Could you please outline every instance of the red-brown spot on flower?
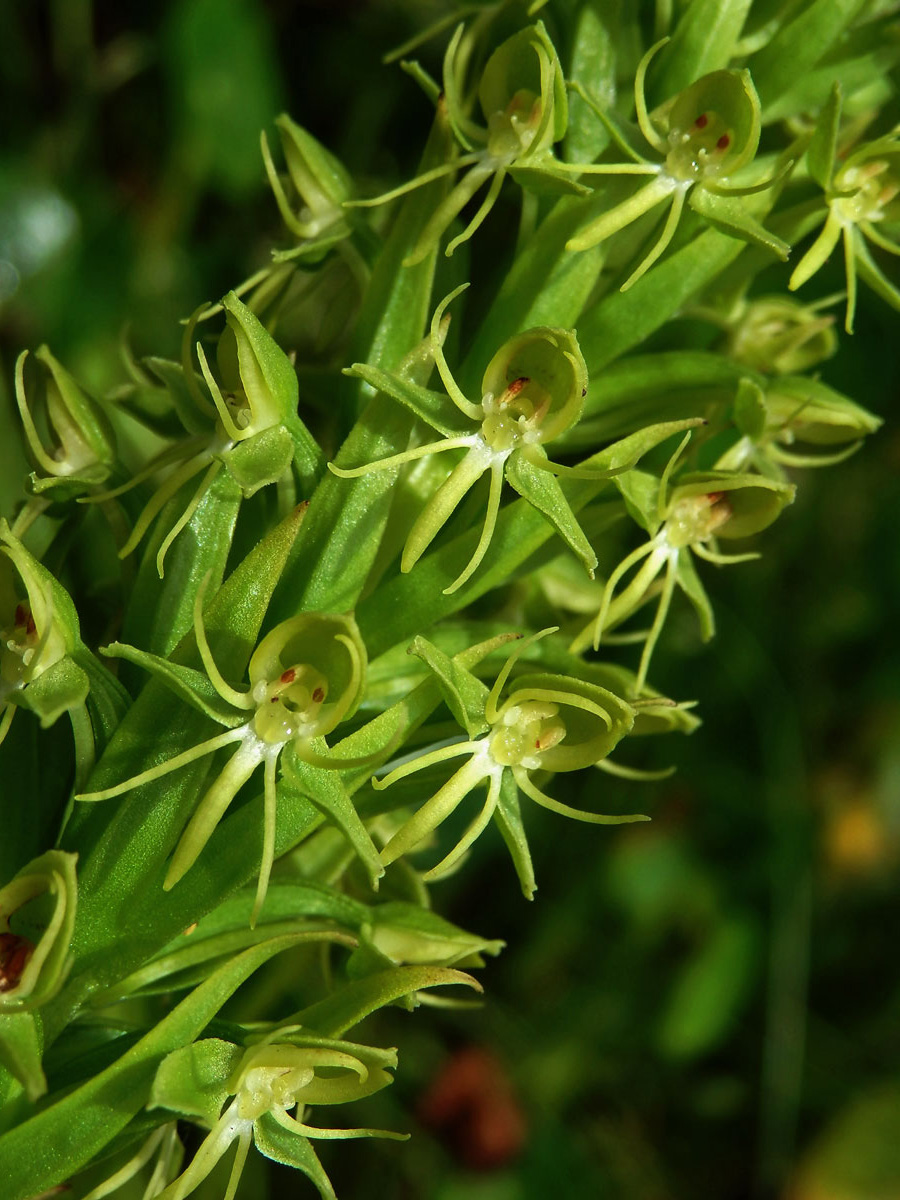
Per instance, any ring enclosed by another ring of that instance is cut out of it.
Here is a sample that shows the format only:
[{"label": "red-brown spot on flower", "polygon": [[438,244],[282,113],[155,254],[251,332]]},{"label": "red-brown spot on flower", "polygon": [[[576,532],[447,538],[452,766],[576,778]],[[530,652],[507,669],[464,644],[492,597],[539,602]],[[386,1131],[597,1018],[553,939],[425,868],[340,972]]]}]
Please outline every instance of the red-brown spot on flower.
[{"label": "red-brown spot on flower", "polygon": [[706,497],[710,504],[713,505],[719,502],[723,498],[725,493],[721,491],[708,493]]},{"label": "red-brown spot on flower", "polygon": [[717,140],[716,147],[718,150],[723,151],[730,145],[731,139],[729,134],[725,133]]},{"label": "red-brown spot on flower", "polygon": [[282,673],[280,680],[283,683],[288,684],[293,682],[296,676],[296,670],[293,668],[289,668]]},{"label": "red-brown spot on flower", "polygon": [[11,991],[20,983],[21,977],[34,951],[34,945],[27,939],[11,933],[7,932],[0,934],[0,993]]},{"label": "red-brown spot on flower", "polygon": [[527,1137],[526,1118],[502,1061],[488,1050],[472,1046],[457,1051],[443,1067],[421,1100],[418,1113],[422,1122],[439,1133],[466,1166],[478,1170],[488,1170],[502,1166],[520,1154]]},{"label": "red-brown spot on flower", "polygon": [[518,395],[521,391],[531,380],[527,377],[519,377],[509,384],[500,398],[499,405],[507,404]]},{"label": "red-brown spot on flower", "polygon": [[542,749],[541,748],[541,743],[539,738],[535,742],[535,748],[538,750]]},{"label": "red-brown spot on flower", "polygon": [[696,128],[701,129],[705,128],[708,123],[708,116],[706,113],[702,113],[696,120],[695,125]]},{"label": "red-brown spot on flower", "polygon": [[319,703],[323,700],[325,695],[323,687],[317,687],[312,694],[312,700],[317,703]]},{"label": "red-brown spot on flower", "polygon": [[23,627],[26,625],[27,617],[27,608],[21,603],[16,606],[14,621],[16,627]]}]

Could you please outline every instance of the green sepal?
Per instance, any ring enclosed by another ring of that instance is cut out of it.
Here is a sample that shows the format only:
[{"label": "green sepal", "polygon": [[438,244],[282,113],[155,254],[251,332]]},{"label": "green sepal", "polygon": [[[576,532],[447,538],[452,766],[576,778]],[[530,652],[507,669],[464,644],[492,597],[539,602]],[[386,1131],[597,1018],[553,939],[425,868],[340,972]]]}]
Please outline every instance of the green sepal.
[{"label": "green sepal", "polygon": [[722,232],[771,251],[785,262],[790,254],[790,246],[784,240],[769,232],[747,209],[745,202],[738,198],[717,194],[703,187],[694,187],[687,198],[690,206],[711,225]]},{"label": "green sepal", "polygon": [[[614,692],[593,682],[568,675],[553,673],[532,673],[514,677],[504,708],[528,702],[535,693],[552,692],[556,695],[555,703],[564,709],[566,736],[560,744],[541,752],[541,769],[553,772],[576,770],[593,764],[609,755],[621,739],[629,733],[633,725],[634,711],[631,705]],[[578,701],[585,701],[604,710],[609,720],[608,724],[595,713],[581,707]]]},{"label": "green sepal", "polygon": [[505,945],[504,941],[480,938],[459,928],[430,910],[408,902],[395,901],[375,906],[360,929],[360,945],[348,959],[347,970],[349,977],[356,978],[399,965],[481,966],[483,953],[497,955]]},{"label": "green sepal", "polygon": [[408,651],[425,662],[437,680],[442,696],[457,722],[465,729],[470,738],[485,732],[489,726],[484,716],[489,690],[479,679],[453,659],[446,655],[424,637],[415,637]]},{"label": "green sepal", "polygon": [[510,771],[503,771],[498,802],[493,818],[509,851],[525,899],[532,900],[537,887],[535,879],[533,864],[522,818],[517,786]]},{"label": "green sepal", "polygon": [[301,1010],[287,1019],[286,1023],[302,1025],[327,1036],[339,1036],[378,1009],[430,987],[461,985],[482,991],[480,983],[468,974],[451,968],[427,966],[401,966],[349,983],[331,995]]},{"label": "green sepal", "polygon": [[446,394],[429,389],[411,380],[362,363],[356,363],[345,372],[362,379],[379,392],[389,395],[447,438],[473,432],[473,426],[453,404]]},{"label": "green sepal", "polygon": [[33,1103],[47,1092],[47,1083],[42,1064],[42,1042],[35,1013],[23,1011],[17,1012],[0,1013],[0,1063],[22,1086],[28,1100]]},{"label": "green sepal", "polygon": [[[188,433],[208,436],[211,430],[212,410],[205,412],[201,410],[189,389],[181,363],[158,357],[151,356],[143,360],[144,364],[161,383],[167,392],[174,410],[181,424]],[[205,386],[201,377],[194,371],[194,389],[202,395]]]},{"label": "green sepal", "polygon": [[856,264],[856,268],[860,277],[879,297],[896,310],[900,310],[900,291],[885,275],[872,257],[864,240],[855,230],[853,233]]},{"label": "green sepal", "polygon": [[285,776],[316,808],[344,834],[365,867],[372,887],[377,890],[378,881],[384,872],[377,850],[356,809],[337,771],[323,769],[303,761],[301,753],[288,746],[282,759]]},{"label": "green sepal", "polygon": [[309,487],[321,476],[325,465],[322,451],[297,414],[299,387],[296,373],[290,360],[257,318],[232,290],[221,301],[226,313],[227,329],[220,339],[217,353],[226,385],[233,390],[242,389],[250,406],[254,433],[282,423],[289,432],[294,444],[295,466],[302,485]]},{"label": "green sepal", "polygon": [[659,497],[660,479],[655,475],[638,469],[634,469],[614,478],[614,482],[621,493],[630,516],[644,529],[653,536],[660,524],[659,507]]},{"label": "green sepal", "polygon": [[539,455],[546,458],[543,448],[537,445],[529,448],[528,453],[514,452],[507,461],[505,475],[507,480],[519,495],[546,517],[560,536],[584,565],[592,578],[597,564],[596,555],[570,507],[558,479],[548,471],[535,467],[529,458]]},{"label": "green sepal", "polygon": [[713,112],[730,131],[730,143],[717,164],[715,175],[721,178],[733,174],[749,163],[756,154],[760,136],[760,102],[749,71],[720,69],[709,73],[696,80],[656,110],[653,117],[664,125],[669,133],[695,135],[695,123],[698,113]]},{"label": "green sepal", "polygon": [[739,383],[733,411],[735,424],[742,435],[756,441],[761,438],[766,427],[767,415],[765,396],[761,387],[753,380],[743,377]]},{"label": "green sepal", "polygon": [[56,488],[56,498],[66,500],[107,479],[116,460],[116,442],[112,426],[97,401],[89,397],[44,345],[35,352],[35,358],[41,366],[39,387],[42,395],[45,421],[57,444],[48,449],[42,442],[26,395],[25,366],[28,351],[23,351],[16,363],[15,392],[27,444],[33,461],[44,474],[31,473],[31,490],[36,494]]},{"label": "green sepal", "polygon": [[160,1064],[155,1075],[147,1104],[148,1109],[163,1108],[198,1122],[209,1129],[214,1125],[229,1094],[228,1082],[243,1055],[243,1048],[217,1038],[207,1038],[182,1047],[167,1055]]},{"label": "green sepal", "polygon": [[715,531],[718,538],[742,538],[761,531],[777,519],[784,507],[793,502],[796,490],[795,485],[758,475],[739,475],[711,471],[691,473],[682,477],[677,487],[673,488],[670,497],[670,508],[683,498],[725,491],[732,513],[728,520]]},{"label": "green sepal", "polygon": [[233,728],[248,720],[248,713],[238,711],[220,696],[204,672],[141,650],[124,643],[114,642],[101,650],[104,655],[111,658],[123,659],[144,669],[163,682],[180,698],[221,725]]},{"label": "green sepal", "polygon": [[679,552],[676,565],[676,581],[693,606],[700,621],[701,635],[704,641],[711,639],[715,632],[715,620],[711,603],[695,567],[693,556],[687,548],[682,548]]},{"label": "green sepal", "polygon": [[319,216],[331,209],[337,208],[352,195],[353,185],[351,176],[335,156],[287,114],[282,113],[274,121],[279,130],[286,163],[292,183],[314,216]]},{"label": "green sepal", "polygon": [[323,1200],[337,1200],[334,1190],[309,1140],[281,1126],[270,1113],[264,1113],[254,1124],[253,1130],[254,1144],[261,1154],[272,1161],[300,1170],[317,1188]]},{"label": "green sepal", "polygon": [[584,197],[592,194],[593,189],[579,182],[570,171],[560,170],[554,157],[549,154],[540,159],[527,161],[510,167],[508,173],[523,188],[538,195],[571,195]]},{"label": "green sepal", "polygon": [[676,433],[683,432],[705,424],[705,420],[699,416],[649,425],[618,440],[608,447],[584,460],[580,465],[591,470],[608,471],[617,481],[627,476],[645,454]]},{"label": "green sepal", "polygon": [[73,651],[73,659],[88,677],[90,689],[88,695],[87,704],[93,730],[96,752],[101,753],[131,705],[131,697],[116,677],[86,648]]},{"label": "green sepal", "polygon": [[279,425],[266,429],[244,441],[240,441],[222,454],[222,459],[231,475],[239,485],[245,498],[249,498],[261,488],[278,481],[289,471],[294,457],[294,443],[290,433],[284,426]]},{"label": "green sepal", "polygon": [[32,680],[25,688],[10,695],[10,700],[38,716],[42,727],[47,729],[64,713],[83,705],[89,693],[90,683],[87,674],[68,656],[59,660]]},{"label": "green sepal", "polygon": [[819,380],[803,376],[781,376],[770,384],[766,396],[766,401],[770,431],[776,431],[785,424],[797,440],[816,445],[834,445],[856,440],[877,431],[883,423],[882,419]]},{"label": "green sepal", "polygon": [[811,177],[826,191],[830,189],[833,175],[842,106],[842,96],[840,84],[836,81],[821,112],[807,150],[807,163]]}]

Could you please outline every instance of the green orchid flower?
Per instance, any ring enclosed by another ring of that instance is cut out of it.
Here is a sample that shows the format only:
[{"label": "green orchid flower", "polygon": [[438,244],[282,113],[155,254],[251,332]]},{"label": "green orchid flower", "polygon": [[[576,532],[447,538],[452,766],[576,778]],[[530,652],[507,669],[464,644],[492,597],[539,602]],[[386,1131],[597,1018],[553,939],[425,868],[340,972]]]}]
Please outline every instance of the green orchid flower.
[{"label": "green orchid flower", "polygon": [[555,631],[552,627],[522,641],[509,656],[490,690],[474,676],[454,666],[433,646],[418,637],[412,648],[435,672],[449,707],[469,735],[469,739],[434,749],[395,768],[373,784],[378,791],[435,764],[465,755],[467,762],[393,834],[380,854],[385,866],[419,847],[457,808],[472,790],[488,785],[484,805],[450,851],[421,877],[427,881],[447,874],[494,819],[508,845],[526,898],[532,898],[536,886],[518,801],[519,792],[553,812],[587,823],[614,824],[649,819],[641,815],[613,816],[582,811],[551,798],[535,782],[531,774],[575,771],[599,763],[634,726],[634,708],[609,689],[588,681],[556,673],[534,672],[514,677],[505,698],[503,694],[519,656],[537,640]]},{"label": "green orchid flower", "polygon": [[541,21],[506,39],[487,59],[476,94],[484,123],[472,119],[467,110],[465,78],[471,54],[471,42],[465,38],[464,25],[458,26],[446,51],[443,67],[443,92],[418,69],[413,70],[434,101],[445,104],[451,126],[463,154],[418,176],[410,182],[372,199],[347,202],[353,206],[377,206],[462,168],[469,168],[429,219],[403,265],[409,266],[419,263],[436,247],[451,222],[490,179],[487,195],[463,231],[449,242],[445,252],[448,256],[472,237],[494,207],[507,173],[529,186],[582,193],[587,191],[558,169],[551,148],[564,137],[568,121],[567,97],[562,69],[555,49]]},{"label": "green orchid flower", "polygon": [[[44,345],[33,355],[39,367],[37,386],[26,388],[26,364],[29,352],[24,350],[15,363],[15,395],[29,451],[37,469],[31,474],[30,485],[34,494],[51,493],[47,498],[66,500],[98,487],[109,478],[116,460],[115,436],[108,418],[97,401],[88,396]],[[48,437],[42,437],[37,424],[42,420]],[[29,403],[28,392],[32,392],[33,398]]]},{"label": "green orchid flower", "polygon": [[881,231],[883,226],[893,226],[900,218],[900,137],[896,131],[861,146],[844,157],[838,154],[842,99],[840,83],[835,83],[828,101],[822,111],[807,152],[807,161],[811,177],[824,189],[827,208],[823,227],[792,273],[788,287],[795,291],[816,274],[835,249],[839,241],[843,241],[847,296],[845,330],[852,334],[856,304],[857,275],[894,308],[900,309],[900,291],[891,283],[871,256],[867,242],[895,256],[900,255],[900,243]]},{"label": "green orchid flower", "polygon": [[742,380],[734,403],[734,422],[741,436],[715,463],[716,471],[740,471],[750,467],[780,479],[784,477],[784,469],[828,466],[844,460],[860,448],[864,438],[881,427],[881,419],[820,381],[800,376],[783,376],[775,380],[765,389],[751,379]]},{"label": "green orchid flower", "polygon": [[704,76],[649,114],[643,85],[651,58],[670,39],[666,38],[654,45],[642,58],[635,76],[634,91],[638,130],[662,161],[649,160],[635,148],[639,140],[625,125],[611,119],[581,88],[576,89],[606,125],[616,144],[627,154],[631,162],[568,168],[586,175],[649,175],[652,179],[632,195],[588,224],[565,244],[570,251],[583,251],[601,242],[666,201],[670,208],[659,238],[619,290],[626,291],[637,282],[665,251],[675,234],[685,203],[711,224],[736,237],[764,247],[786,260],[790,246],[767,231],[738,199],[772,188],[791,166],[787,164],[774,177],[745,186],[732,181],[732,177],[749,165],[756,155],[760,134],[760,104],[748,70],[719,70]]},{"label": "green orchid flower", "polygon": [[[576,654],[591,645],[597,650],[605,632],[627,619],[655,594],[654,584],[662,573],[663,578],[659,601],[650,629],[642,635],[644,646],[634,685],[637,695],[644,686],[652,655],[663,627],[676,585],[683,590],[699,614],[704,638],[713,635],[712,608],[693,564],[693,555],[718,565],[748,561],[758,558],[758,553],[724,554],[717,549],[718,539],[740,539],[756,533],[770,525],[794,498],[795,486],[766,476],[712,471],[690,473],[672,488],[669,479],[690,438],[687,433],[659,479],[642,471],[632,471],[617,483],[633,516],[651,535],[648,541],[627,555],[608,576],[598,614],[573,641],[570,650]],[[621,592],[616,589],[625,575],[640,564],[634,575]]]},{"label": "green orchid flower", "polygon": [[78,617],[70,596],[52,574],[28,552],[20,540],[12,534],[5,520],[0,520],[0,744],[8,733],[17,708],[27,708],[38,716],[43,727],[50,727],[65,711],[71,714],[80,760],[91,757],[93,743],[85,703],[91,685],[88,676],[75,660],[76,654],[87,653],[80,638]]},{"label": "green orchid flower", "polygon": [[308,1113],[315,1107],[347,1103],[373,1094],[392,1083],[398,1052],[320,1036],[296,1026],[283,1026],[245,1050],[219,1039],[207,1039],[170,1054],[159,1067],[151,1096],[151,1107],[169,1109],[205,1124],[210,1130],[186,1169],[158,1195],[158,1200],[183,1200],[203,1182],[235,1141],[237,1149],[225,1195],[227,1200],[235,1196],[251,1145],[268,1158],[299,1168],[317,1186],[324,1200],[335,1200],[334,1192],[309,1140],[378,1137],[405,1140],[409,1135],[365,1128],[335,1128],[309,1124]]},{"label": "green orchid flower", "polygon": [[[105,649],[109,656],[124,658],[152,671],[181,697],[227,729],[170,759],[109,788],[77,795],[76,800],[92,802],[108,799],[154,781],[224,747],[235,747],[230,758],[205,792],[176,847],[163,886],[167,891],[178,883],[197,860],[231,802],[261,764],[264,769],[264,825],[263,848],[251,925],[255,923],[264,902],[274,856],[277,809],[276,775],[279,758],[287,747],[302,762],[330,770],[359,765],[370,760],[342,760],[330,755],[323,738],[354,712],[364,691],[366,651],[352,616],[309,612],[282,622],[263,638],[251,656],[248,668],[249,688],[238,691],[221,676],[209,646],[202,619],[202,588],[194,605],[194,632],[206,675],[118,642]],[[367,860],[375,887],[381,870],[369,837],[348,799],[337,812],[329,810]]]},{"label": "green orchid flower", "polygon": [[[574,331],[541,327],[517,335],[502,345],[489,362],[482,379],[480,403],[467,399],[454,378],[442,350],[446,327],[442,320],[447,307],[469,284],[461,285],[438,305],[431,324],[431,352],[446,391],[446,396],[364,364],[356,363],[348,371],[398,400],[442,434],[444,438],[353,469],[328,464],[330,470],[342,478],[353,478],[447,451],[466,452],[425,506],[407,536],[401,560],[401,572],[410,572],[462,499],[485,473],[491,475],[488,502],[481,536],[463,572],[443,591],[450,595],[464,585],[478,567],[489,548],[499,513],[504,479],[548,520],[591,575],[598,560],[555,477],[603,480],[629,469],[648,449],[673,431],[671,426],[649,427],[625,462],[606,467],[600,463],[571,467],[549,461],[544,447],[573,427],[581,417],[588,384],[586,367]],[[623,442],[609,448],[596,458],[614,460]]]},{"label": "green orchid flower", "polygon": [[[217,341],[216,356],[219,378],[214,375],[200,341],[192,348],[193,333],[204,310],[199,308],[187,323],[183,340],[181,365],[161,359],[149,359],[147,365],[168,394],[187,436],[161,452],[125,485],[85,498],[96,502],[115,498],[164,471],[168,472],[136,519],[131,534],[119,551],[121,559],[134,551],[169,500],[198,475],[203,475],[181,514],[161,542],[156,557],[158,575],[163,579],[165,558],[172,544],[189,522],[220,471],[227,470],[247,498],[278,480],[289,479],[304,490],[311,490],[322,468],[321,452],[297,414],[298,380],[291,362],[255,316],[233,291],[222,300],[227,325]],[[206,392],[194,369],[192,353],[195,347]]]}]

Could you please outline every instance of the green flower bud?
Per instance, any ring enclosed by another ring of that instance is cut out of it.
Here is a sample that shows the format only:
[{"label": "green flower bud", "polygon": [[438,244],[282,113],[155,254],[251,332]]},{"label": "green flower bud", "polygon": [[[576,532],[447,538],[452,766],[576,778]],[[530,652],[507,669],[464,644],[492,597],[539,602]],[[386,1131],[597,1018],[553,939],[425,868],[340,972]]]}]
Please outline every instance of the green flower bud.
[{"label": "green flower bud", "polygon": [[801,305],[790,297],[766,296],[744,303],[730,328],[727,340],[727,352],[731,358],[757,371],[779,375],[794,374],[810,369],[833,355],[837,348],[837,338],[833,328],[834,318],[818,311],[818,306]]},{"label": "green flower bud", "polygon": [[89,689],[87,675],[72,661],[71,654],[81,646],[77,613],[68,594],[47,569],[40,564],[11,532],[7,523],[0,519],[0,743],[8,731],[17,705],[36,712],[45,727],[51,725],[62,713],[83,705]]},{"label": "green flower bud", "polygon": [[[262,639],[248,665],[249,690],[237,690],[223,678],[212,655],[202,621],[202,588],[194,602],[194,634],[209,681],[202,687],[196,679],[198,672],[180,670],[167,660],[120,644],[108,649],[154,672],[186,699],[227,729],[171,759],[112,787],[79,795],[78,800],[98,801],[124,793],[229,745],[237,748],[206,791],[176,846],[164,884],[166,891],[178,883],[197,860],[234,797],[260,766],[264,766],[264,812],[263,849],[252,923],[256,920],[265,898],[274,856],[277,808],[276,771],[279,758],[287,746],[298,761],[324,768],[359,766],[361,761],[333,758],[321,739],[356,709],[364,690],[366,651],[352,616],[306,613],[283,622]],[[374,887],[381,870],[373,844],[354,808],[339,789],[337,800],[325,808],[368,862]],[[224,704],[210,702],[209,683]]]},{"label": "green flower bud", "polygon": [[[57,494],[66,499],[105,481],[110,474],[116,455],[114,434],[108,419],[97,402],[89,397],[55,358],[45,345],[34,354],[39,367],[33,388],[25,389],[25,368],[28,352],[24,350],[16,362],[15,385],[16,398],[29,450],[41,475],[36,472],[31,477],[32,490],[38,494],[49,489],[57,489]],[[39,433],[37,422],[42,419],[49,436],[46,443]],[[27,391],[32,391],[33,398],[29,404]]]},{"label": "green flower bud", "polygon": [[77,884],[75,870],[77,856],[53,849],[35,859],[20,871],[0,892],[0,1013],[27,1011],[40,1007],[58,993],[66,977],[70,964],[69,948],[74,924],[77,899]]}]

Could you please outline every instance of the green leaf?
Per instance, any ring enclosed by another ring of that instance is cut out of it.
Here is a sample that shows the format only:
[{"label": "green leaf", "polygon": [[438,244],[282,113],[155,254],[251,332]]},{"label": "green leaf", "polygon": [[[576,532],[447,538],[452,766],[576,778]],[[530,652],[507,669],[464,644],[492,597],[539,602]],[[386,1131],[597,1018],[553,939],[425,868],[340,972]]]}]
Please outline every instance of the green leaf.
[{"label": "green leaf", "polygon": [[767,409],[763,389],[751,379],[742,378],[739,384],[734,405],[734,421],[741,434],[756,442],[761,438],[765,430],[767,419]]},{"label": "green leaf", "polygon": [[268,124],[278,111],[282,85],[268,14],[243,0],[188,0],[169,12],[162,63],[167,70],[172,112],[176,115],[181,144],[180,157],[190,175],[199,182],[208,179],[227,192],[244,193],[258,188],[261,173],[258,158],[258,130]]},{"label": "green leaf", "polygon": [[436,678],[443,698],[457,722],[465,729],[470,738],[485,732],[488,727],[485,717],[485,708],[488,696],[488,688],[469,671],[424,638],[420,636],[415,638],[409,648],[409,652],[425,662]]},{"label": "green leaf", "polygon": [[799,7],[795,18],[782,26],[771,40],[749,60],[749,64],[757,90],[763,105],[763,118],[767,119],[766,107],[775,101],[814,66],[837,43],[865,5],[866,0],[815,0]]},{"label": "green leaf", "polygon": [[[390,470],[369,473],[355,480],[342,480],[327,472],[313,494],[305,533],[288,563],[273,607],[280,618],[307,609],[345,611],[354,608],[376,555],[392,504],[395,474]],[[446,193],[448,184],[443,179],[414,191],[399,209],[391,233],[375,265],[356,328],[352,357],[388,371],[397,371],[423,336],[430,310],[436,249],[412,268],[401,267],[438,199]],[[387,397],[378,394],[370,400],[337,456],[337,465],[349,467],[386,457],[405,450],[410,432],[410,416]],[[421,163],[424,170],[444,162],[452,140],[444,112],[440,107]],[[418,362],[408,367],[408,376],[415,382],[426,382],[430,369]]]},{"label": "green leaf", "polygon": [[[611,108],[616,98],[616,68],[617,46],[609,28],[609,14],[599,13],[592,3],[583,3],[574,21],[572,32],[572,51],[568,78],[578,83],[604,108]],[[594,161],[609,144],[609,135],[590,107],[574,90],[569,100],[569,121],[564,145],[566,159],[571,162],[589,163]]]},{"label": "green leaf", "polygon": [[834,83],[828,99],[821,112],[814,132],[807,150],[807,162],[811,176],[825,191],[831,187],[842,108],[842,95],[839,83]]},{"label": "green leaf", "polygon": [[671,37],[650,69],[651,103],[660,103],[686,88],[703,75],[729,66],[752,0],[692,0],[678,21]]},{"label": "green leaf", "polygon": [[471,975],[449,968],[412,966],[394,968],[347,984],[327,998],[300,1011],[286,1020],[288,1024],[300,1024],[327,1036],[339,1036],[357,1024],[372,1012],[402,998],[431,987],[464,985],[481,993],[482,986]]}]

